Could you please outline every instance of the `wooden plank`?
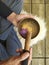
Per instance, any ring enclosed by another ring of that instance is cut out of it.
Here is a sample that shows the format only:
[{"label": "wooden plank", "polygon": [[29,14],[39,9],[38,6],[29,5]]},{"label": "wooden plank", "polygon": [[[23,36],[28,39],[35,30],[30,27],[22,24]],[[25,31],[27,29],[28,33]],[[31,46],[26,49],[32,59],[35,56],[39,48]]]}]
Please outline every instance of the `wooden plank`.
[{"label": "wooden plank", "polygon": [[24,0],[24,3],[30,3],[31,0]]},{"label": "wooden plank", "polygon": [[[45,42],[44,44],[45,40],[38,42],[38,44],[33,46],[33,57],[45,57]],[[32,4],[32,14],[42,18],[42,19],[46,19],[44,18],[45,16],[44,17],[45,13],[45,5],[43,4]]]},{"label": "wooden plank", "polygon": [[46,65],[49,65],[49,59],[46,59]]},{"label": "wooden plank", "polygon": [[32,65],[44,65],[44,59],[33,59],[32,61]]},{"label": "wooden plank", "polygon": [[49,0],[46,0],[46,4],[49,4]]},{"label": "wooden plank", "polygon": [[45,51],[44,45],[45,47],[44,42],[45,41],[39,41],[41,42],[37,42],[39,43],[33,46],[33,50],[32,57],[45,57],[45,53],[44,55]]},{"label": "wooden plank", "polygon": [[49,4],[47,4],[46,7],[46,17],[47,27],[47,31],[46,42],[46,56],[49,57]]},{"label": "wooden plank", "polygon": [[32,3],[44,3],[44,0],[32,0]]},{"label": "wooden plank", "polygon": [[32,4],[32,14],[35,15],[40,16],[38,17],[44,18],[44,13],[45,15],[44,10],[45,7],[44,6],[46,5],[42,4]]},{"label": "wooden plank", "polygon": [[23,6],[24,11],[28,12],[29,14],[30,12],[31,5],[30,7],[30,5],[32,4],[24,4],[24,8]]}]

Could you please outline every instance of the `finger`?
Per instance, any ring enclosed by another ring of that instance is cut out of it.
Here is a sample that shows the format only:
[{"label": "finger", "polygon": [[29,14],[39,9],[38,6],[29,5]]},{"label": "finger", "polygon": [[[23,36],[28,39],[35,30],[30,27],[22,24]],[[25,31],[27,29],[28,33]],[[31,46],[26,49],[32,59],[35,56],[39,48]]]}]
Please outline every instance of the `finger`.
[{"label": "finger", "polygon": [[31,18],[35,17],[31,14],[20,14],[21,17],[25,18],[26,17]]},{"label": "finger", "polygon": [[21,49],[17,49],[16,52],[22,52],[24,50]]},{"label": "finger", "polygon": [[23,53],[21,56],[20,54],[19,61],[22,61],[28,58],[29,57],[29,53],[27,52]]},{"label": "finger", "polygon": [[30,14],[22,14],[18,15],[18,16],[17,20],[20,21],[22,19],[28,18],[32,18],[34,17]]},{"label": "finger", "polygon": [[32,58],[32,48],[30,48],[30,58]]},{"label": "finger", "polygon": [[30,53],[28,61],[28,65],[31,63],[32,57],[32,48],[30,48]]}]

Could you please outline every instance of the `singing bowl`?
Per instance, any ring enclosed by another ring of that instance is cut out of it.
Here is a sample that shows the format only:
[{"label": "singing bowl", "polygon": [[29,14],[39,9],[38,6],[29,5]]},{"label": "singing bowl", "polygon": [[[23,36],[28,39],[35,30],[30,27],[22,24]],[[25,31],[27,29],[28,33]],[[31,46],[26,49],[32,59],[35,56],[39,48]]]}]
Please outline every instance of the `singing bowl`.
[{"label": "singing bowl", "polygon": [[19,34],[24,38],[26,38],[27,33],[30,32],[32,34],[31,39],[37,36],[40,30],[40,28],[39,24],[35,19],[31,18],[26,18],[24,19],[23,19],[19,22],[18,29]]}]

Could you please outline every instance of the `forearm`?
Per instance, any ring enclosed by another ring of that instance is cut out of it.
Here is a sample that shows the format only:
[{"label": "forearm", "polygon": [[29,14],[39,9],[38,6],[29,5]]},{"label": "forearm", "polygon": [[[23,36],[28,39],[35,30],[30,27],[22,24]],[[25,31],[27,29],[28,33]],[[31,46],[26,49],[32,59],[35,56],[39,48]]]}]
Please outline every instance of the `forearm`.
[{"label": "forearm", "polygon": [[15,22],[16,16],[17,16],[15,12],[14,12],[7,6],[0,0],[0,16],[4,18],[5,19],[9,20],[13,25],[17,24],[16,20]]},{"label": "forearm", "polygon": [[15,26],[17,26],[17,17],[18,15],[13,12],[7,17],[7,21],[8,20]]}]

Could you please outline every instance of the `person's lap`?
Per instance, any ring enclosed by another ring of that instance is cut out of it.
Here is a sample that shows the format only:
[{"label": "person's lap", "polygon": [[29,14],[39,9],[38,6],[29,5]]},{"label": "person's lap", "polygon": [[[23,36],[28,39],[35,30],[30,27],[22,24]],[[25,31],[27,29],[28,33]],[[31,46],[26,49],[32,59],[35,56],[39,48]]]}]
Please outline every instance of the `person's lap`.
[{"label": "person's lap", "polygon": [[4,48],[4,47],[0,42],[0,60],[4,60],[9,58],[11,56],[16,56],[20,54],[16,52],[16,49],[22,48],[21,44],[13,28],[12,30],[8,37],[6,41],[6,48]]}]

